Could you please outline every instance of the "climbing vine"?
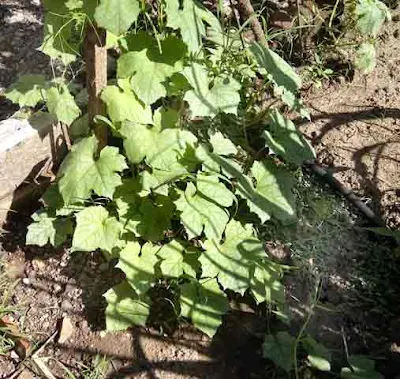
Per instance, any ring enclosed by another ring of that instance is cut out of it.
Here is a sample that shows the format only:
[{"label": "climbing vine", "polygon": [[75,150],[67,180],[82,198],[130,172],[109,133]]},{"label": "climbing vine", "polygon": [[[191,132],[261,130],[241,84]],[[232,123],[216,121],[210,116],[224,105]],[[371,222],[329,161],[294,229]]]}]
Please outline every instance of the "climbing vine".
[{"label": "climbing vine", "polygon": [[[107,113],[95,116],[94,122],[108,126],[109,144],[99,150],[99,141],[90,129],[86,105],[65,77],[47,81],[41,76],[24,76],[8,90],[7,97],[22,107],[45,104],[48,112],[68,126],[74,142],[71,150],[61,165],[56,180],[43,196],[44,207],[34,214],[26,238],[27,244],[56,246],[72,239],[72,251],[81,252],[101,251],[108,259],[116,259],[118,268],[124,272],[125,280],[105,293],[107,331],[122,330],[134,325],[145,325],[152,305],[149,292],[158,283],[174,283],[179,290],[179,301],[173,305],[176,314],[190,320],[199,329],[211,337],[215,334],[228,308],[227,290],[243,295],[249,293],[257,304],[267,302],[269,309],[283,309],[284,291],[281,279],[284,267],[268,258],[258,232],[259,225],[273,218],[285,224],[296,221],[296,205],[292,190],[294,180],[292,171],[304,161],[315,158],[313,149],[285,115],[286,111],[296,112],[302,117],[310,117],[298,96],[301,80],[292,67],[266,45],[245,40],[240,26],[222,25],[214,13],[192,0],[166,0],[154,2],[115,0],[46,0],[45,40],[39,50],[68,67],[81,55],[85,31],[88,26],[106,29],[107,47],[118,55],[116,66],[100,96]],[[267,338],[264,348],[267,357],[276,342],[291,337],[281,333],[277,339]],[[303,341],[312,351],[322,349],[309,339]],[[291,363],[284,362],[286,369],[291,370]]]}]

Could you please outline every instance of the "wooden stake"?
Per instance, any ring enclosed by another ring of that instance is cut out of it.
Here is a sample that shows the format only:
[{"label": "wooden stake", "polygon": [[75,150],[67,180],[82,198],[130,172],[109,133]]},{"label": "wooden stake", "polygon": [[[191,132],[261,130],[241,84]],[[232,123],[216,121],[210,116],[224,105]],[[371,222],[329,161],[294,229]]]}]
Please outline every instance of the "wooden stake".
[{"label": "wooden stake", "polygon": [[89,125],[94,131],[99,143],[99,151],[107,144],[108,131],[106,126],[102,124],[97,124],[93,121],[96,115],[105,115],[105,107],[100,98],[100,94],[102,90],[107,84],[107,59],[106,38],[106,31],[91,24],[87,25],[84,48],[84,56],[86,65],[87,79],[87,87],[89,100],[88,109]]}]

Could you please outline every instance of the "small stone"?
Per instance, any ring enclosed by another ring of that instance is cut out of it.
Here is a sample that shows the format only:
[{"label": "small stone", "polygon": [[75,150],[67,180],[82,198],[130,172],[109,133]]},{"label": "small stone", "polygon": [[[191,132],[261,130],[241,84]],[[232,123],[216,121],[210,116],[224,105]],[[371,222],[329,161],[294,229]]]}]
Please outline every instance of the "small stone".
[{"label": "small stone", "polygon": [[19,357],[17,353],[16,353],[13,349],[10,354],[10,356],[13,360],[18,361],[19,361],[20,358]]},{"label": "small stone", "polygon": [[54,294],[57,294],[61,292],[62,291],[62,287],[61,285],[57,283],[57,284],[54,285],[53,290]]},{"label": "small stone", "polygon": [[46,264],[43,260],[38,258],[34,258],[32,262],[33,265],[35,269],[40,271],[44,269],[46,265]]},{"label": "small stone", "polygon": [[59,335],[58,343],[64,344],[72,335],[74,330],[73,325],[70,319],[66,317],[65,317],[62,322],[62,323]]},{"label": "small stone", "polygon": [[25,264],[24,260],[20,258],[17,258],[12,260],[7,264],[6,269],[6,273],[8,277],[9,278],[13,280],[24,277],[25,265]]},{"label": "small stone", "polygon": [[68,283],[65,288],[65,289],[64,293],[67,294],[71,293],[72,292],[76,289],[76,285],[69,283]]},{"label": "small stone", "polygon": [[25,369],[19,374],[18,379],[33,379],[35,378],[31,371],[27,369]]},{"label": "small stone", "polygon": [[23,278],[22,282],[24,283],[22,284],[29,285],[30,285],[30,281],[29,278]]},{"label": "small stone", "polygon": [[73,310],[73,306],[70,301],[67,300],[63,300],[61,304],[61,309],[64,311],[68,312]]}]

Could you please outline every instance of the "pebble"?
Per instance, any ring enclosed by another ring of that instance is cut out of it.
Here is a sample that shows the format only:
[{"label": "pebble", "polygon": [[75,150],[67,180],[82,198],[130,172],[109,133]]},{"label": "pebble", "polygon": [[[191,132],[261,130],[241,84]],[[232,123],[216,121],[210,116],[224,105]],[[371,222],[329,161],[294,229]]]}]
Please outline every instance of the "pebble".
[{"label": "pebble", "polygon": [[9,278],[13,280],[24,277],[25,265],[25,263],[23,259],[17,258],[12,260],[6,265],[6,273]]},{"label": "pebble", "polygon": [[23,278],[22,282],[24,283],[22,284],[29,285],[30,285],[30,281],[29,278]]},{"label": "pebble", "polygon": [[34,258],[32,262],[32,263],[35,268],[35,269],[39,270],[39,271],[44,269],[46,265],[46,261],[45,263],[42,259],[36,258]]},{"label": "pebble", "polygon": [[68,317],[65,317],[62,322],[58,340],[58,343],[64,343],[72,336],[74,329],[73,325],[71,321]]},{"label": "pebble", "polygon": [[57,294],[61,292],[62,291],[62,287],[61,285],[57,283],[57,284],[54,285],[53,290],[54,294]]},{"label": "pebble", "polygon": [[73,306],[70,301],[67,300],[63,300],[61,304],[61,309],[64,311],[68,312],[73,310]]},{"label": "pebble", "polygon": [[64,294],[68,294],[75,290],[76,289],[76,285],[74,284],[68,283],[65,288]]}]

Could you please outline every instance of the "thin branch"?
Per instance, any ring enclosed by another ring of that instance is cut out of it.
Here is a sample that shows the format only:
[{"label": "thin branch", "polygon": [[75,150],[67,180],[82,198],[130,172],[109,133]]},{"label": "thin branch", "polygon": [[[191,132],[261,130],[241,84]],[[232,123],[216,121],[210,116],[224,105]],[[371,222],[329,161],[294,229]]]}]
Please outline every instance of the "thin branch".
[{"label": "thin branch", "polygon": [[264,32],[260,22],[257,17],[253,7],[250,0],[239,0],[238,3],[239,7],[239,11],[242,21],[244,22],[248,20],[250,21],[251,28],[253,32],[256,41],[266,47],[269,46]]}]

